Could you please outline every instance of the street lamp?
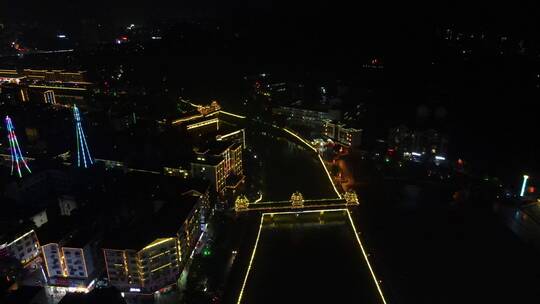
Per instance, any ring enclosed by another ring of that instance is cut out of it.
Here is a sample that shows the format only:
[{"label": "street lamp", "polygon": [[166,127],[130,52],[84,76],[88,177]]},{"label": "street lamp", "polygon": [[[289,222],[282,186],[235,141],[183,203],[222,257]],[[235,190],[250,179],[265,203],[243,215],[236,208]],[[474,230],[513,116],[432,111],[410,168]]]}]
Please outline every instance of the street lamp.
[{"label": "street lamp", "polygon": [[527,175],[523,175],[523,180],[521,189],[520,196],[523,197],[525,192],[527,181],[529,178],[529,176]]}]

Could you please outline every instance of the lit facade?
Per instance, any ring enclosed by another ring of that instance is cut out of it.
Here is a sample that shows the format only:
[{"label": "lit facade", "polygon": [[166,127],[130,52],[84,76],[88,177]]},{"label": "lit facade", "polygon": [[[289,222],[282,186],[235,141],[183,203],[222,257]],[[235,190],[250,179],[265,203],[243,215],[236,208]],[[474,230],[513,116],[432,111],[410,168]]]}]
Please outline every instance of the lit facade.
[{"label": "lit facade", "polygon": [[127,290],[134,288],[149,291],[154,291],[159,289],[174,282],[180,273],[178,241],[176,237],[170,237],[168,238],[158,239],[138,251],[130,249],[119,250],[115,249],[103,249],[109,281],[110,283],[120,289]]},{"label": "lit facade", "polygon": [[362,129],[349,128],[345,127],[345,125],[337,123],[333,123],[329,121],[326,121],[324,127],[324,135],[337,142],[348,147],[359,147],[361,144],[362,133]]},{"label": "lit facade", "polygon": [[40,246],[38,238],[34,230],[31,230],[17,237],[9,243],[0,244],[0,252],[1,252],[18,260],[24,265],[30,262],[40,254]]},{"label": "lit facade", "polygon": [[286,119],[300,124],[314,126],[319,126],[324,125],[324,122],[330,120],[336,120],[340,119],[341,112],[337,110],[320,110],[299,108],[295,107],[281,106],[272,109],[273,114],[285,117]]},{"label": "lit facade", "polygon": [[421,157],[423,159],[429,159],[437,156],[441,160],[447,155],[448,145],[448,141],[445,136],[433,129],[423,130],[412,130],[403,125],[390,130],[388,140],[388,148],[395,150],[401,153],[405,156]]},{"label": "lit facade", "polygon": [[49,243],[41,247],[50,285],[66,285],[75,287],[85,283],[93,272],[94,268],[90,247],[81,248],[63,247],[57,243]]},{"label": "lit facade", "polygon": [[193,177],[208,180],[215,188],[218,193],[223,192],[226,186],[227,178],[232,175],[243,176],[242,153],[242,144],[238,143],[234,143],[217,153],[211,153],[207,151],[197,154],[196,160],[191,163],[191,173]]},{"label": "lit facade", "polygon": [[208,191],[202,194],[195,191],[193,195],[198,196],[197,201],[183,221],[178,223],[178,229],[175,236],[165,236],[154,240],[142,248],[117,249],[104,247],[103,251],[107,275],[111,284],[121,290],[128,291],[137,290],[141,292],[153,292],[175,283],[183,270],[203,232],[210,207],[210,203]]},{"label": "lit facade", "polygon": [[48,90],[43,93],[44,98],[44,102],[48,104],[56,104],[56,100],[54,91],[52,90]]}]

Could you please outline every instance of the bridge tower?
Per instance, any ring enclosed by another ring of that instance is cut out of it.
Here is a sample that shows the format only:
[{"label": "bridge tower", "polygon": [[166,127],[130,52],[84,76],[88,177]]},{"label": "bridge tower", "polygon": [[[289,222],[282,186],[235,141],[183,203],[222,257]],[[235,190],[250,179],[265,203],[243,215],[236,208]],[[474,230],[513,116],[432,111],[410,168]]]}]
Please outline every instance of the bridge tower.
[{"label": "bridge tower", "polygon": [[359,201],[356,192],[352,190],[348,190],[350,191],[345,192],[344,197],[345,200],[347,205],[355,205],[359,204]]},{"label": "bridge tower", "polygon": [[302,208],[304,205],[304,200],[303,196],[300,192],[296,191],[291,195],[291,199],[290,200],[292,204],[292,207],[297,208]]},{"label": "bridge tower", "polygon": [[[8,139],[10,147],[11,161],[11,175],[13,175],[15,169],[19,177],[22,178],[22,172],[25,168],[29,173],[32,173],[21,151],[16,134],[15,133],[15,129],[11,119],[8,115],[5,119],[6,128],[8,132]],[[21,171],[21,165],[24,167]]]},{"label": "bridge tower", "polygon": [[93,165],[93,160],[91,156],[84,131],[81,124],[81,119],[79,110],[77,106],[73,104],[73,112],[75,124],[76,137],[77,151],[77,166],[87,168],[91,165]]},{"label": "bridge tower", "polygon": [[245,210],[248,208],[249,204],[249,199],[244,195],[238,195],[235,201],[235,211],[240,211]]}]

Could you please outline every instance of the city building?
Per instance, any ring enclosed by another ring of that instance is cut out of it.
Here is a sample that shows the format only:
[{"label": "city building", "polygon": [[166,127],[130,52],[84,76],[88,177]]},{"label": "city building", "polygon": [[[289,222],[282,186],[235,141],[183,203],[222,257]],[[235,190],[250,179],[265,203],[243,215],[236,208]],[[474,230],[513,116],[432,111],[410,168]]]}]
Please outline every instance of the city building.
[{"label": "city building", "polygon": [[214,186],[216,192],[220,193],[224,191],[227,184],[227,179],[232,176],[243,178],[242,155],[242,144],[237,142],[231,142],[219,141],[217,142],[213,142],[211,146],[197,151],[195,160],[191,162],[191,173],[192,177],[207,180]]},{"label": "city building", "polygon": [[3,83],[12,83],[19,84],[25,77],[26,76],[20,74],[17,70],[9,69],[0,69],[0,84]]},{"label": "city building", "polygon": [[53,286],[69,288],[77,288],[81,290],[85,290],[95,278],[97,261],[96,255],[99,251],[99,246],[101,239],[101,234],[95,230],[88,227],[89,226],[86,222],[91,220],[82,218],[85,214],[82,213],[75,216],[62,216],[38,229],[37,233],[40,237],[41,243],[41,251],[43,259],[43,264],[48,281],[48,285]]},{"label": "city building", "polygon": [[25,77],[30,80],[44,81],[49,82],[62,82],[83,83],[87,83],[85,71],[74,71],[76,72],[61,70],[47,70],[27,69],[23,69],[19,74]]},{"label": "city building", "polygon": [[210,200],[208,186],[200,187],[196,190],[185,183],[183,193],[179,201],[167,201],[157,200],[145,205],[135,221],[125,224],[108,234],[103,245],[103,254],[105,262],[106,272],[110,284],[124,292],[143,293],[151,293],[175,284],[205,230],[206,222],[210,208]]},{"label": "city building", "polygon": [[5,256],[10,256],[20,261],[24,265],[29,263],[39,256],[40,252],[40,244],[36,233],[34,229],[32,229],[22,233],[15,233],[11,234],[6,231],[2,231],[0,237],[0,257]]},{"label": "city building", "polygon": [[341,117],[341,111],[327,107],[315,108],[310,109],[306,108],[297,107],[289,106],[282,106],[271,109],[274,115],[283,117],[289,122],[298,124],[305,125],[312,127],[322,127],[326,121],[339,120]]},{"label": "city building", "polygon": [[388,150],[394,152],[398,152],[399,155],[403,155],[403,158],[419,162],[426,161],[432,161],[438,164],[446,161],[448,145],[448,141],[446,137],[439,132],[433,129],[423,130],[414,130],[410,129],[406,126],[403,125],[398,127],[390,129],[388,140]]},{"label": "city building", "polygon": [[86,72],[82,71],[46,70],[27,69],[21,70],[12,70],[0,69],[0,93],[10,99],[15,101],[26,102],[30,101],[47,103],[52,104],[60,103],[64,104],[81,103],[83,100],[92,84],[86,80]]},{"label": "city building", "polygon": [[86,260],[93,260],[88,258],[91,252],[82,248],[63,247],[57,243],[50,243],[42,246],[42,250],[50,285],[64,284],[66,281],[68,286],[71,286],[69,279],[74,279],[84,281],[93,270],[91,263],[87,263]]},{"label": "city building", "polygon": [[347,147],[357,148],[361,145],[362,135],[362,129],[348,128],[343,124],[335,123],[330,121],[326,121],[324,125],[324,135],[336,142]]}]

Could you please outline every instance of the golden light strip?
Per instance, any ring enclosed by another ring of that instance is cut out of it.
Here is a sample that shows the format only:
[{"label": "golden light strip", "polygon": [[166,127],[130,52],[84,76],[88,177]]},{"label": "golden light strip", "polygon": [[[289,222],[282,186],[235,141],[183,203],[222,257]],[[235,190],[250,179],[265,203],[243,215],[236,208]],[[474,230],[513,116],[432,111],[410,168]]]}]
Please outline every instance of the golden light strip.
[{"label": "golden light strip", "polygon": [[282,130],[284,130],[286,132],[299,140],[307,146],[312,150],[317,153],[319,152],[311,145],[311,144],[301,137],[294,132],[286,128],[282,128]]},{"label": "golden light strip", "polygon": [[147,246],[142,249],[141,250],[141,251],[146,250],[159,245],[163,243],[168,242],[175,239],[176,238],[171,237],[170,238],[162,239],[162,240],[155,243],[151,244]]},{"label": "golden light strip", "polygon": [[151,270],[152,273],[160,270],[161,269],[162,269],[171,265],[173,263],[170,263],[166,264],[155,269]]},{"label": "golden light strip", "polygon": [[[338,204],[325,204],[308,206],[304,205],[303,207],[292,207],[292,205],[279,207],[281,206],[273,207],[248,207],[248,209],[243,210],[241,209],[236,212],[258,211],[284,210],[285,209],[296,209],[300,210],[291,213],[297,213],[305,211],[310,211],[308,210],[301,210],[304,209],[323,208],[340,207],[344,207],[348,205],[345,203],[340,203]],[[338,209],[333,209],[336,210],[340,210]]]},{"label": "golden light strip", "polygon": [[33,85],[29,85],[30,88],[48,89],[52,89],[67,90],[82,91],[86,91],[88,89],[83,88],[67,87],[49,86],[43,86]]},{"label": "golden light strip", "polygon": [[149,259],[154,259],[163,255],[166,254],[170,253],[170,250],[163,252],[153,256],[149,257]]},{"label": "golden light strip", "polygon": [[[57,251],[60,253],[61,252],[60,260],[62,268],[63,275],[64,277],[68,277],[67,267],[65,259],[64,248],[61,248],[62,249]],[[60,247],[58,244],[56,244],[59,249],[60,249]]]},{"label": "golden light strip", "polygon": [[362,253],[370,271],[372,277],[376,285],[378,291],[380,295],[382,302],[385,304],[387,303],[384,296],[381,288],[377,279],[374,271],[370,263],[367,255],[360,239],[349,210],[345,209],[347,213],[350,223],[352,227],[358,243],[361,249]]},{"label": "golden light strip", "polygon": [[259,240],[262,228],[264,213],[261,217],[260,224],[255,244],[252,253],[248,267],[242,286],[237,303],[238,304],[242,303],[241,302],[244,291],[246,285],[255,255]]},{"label": "golden light strip", "polygon": [[234,131],[230,133],[223,135],[220,136],[216,139],[219,141],[220,141],[231,136],[238,134],[245,131],[243,130],[245,129],[239,129],[241,130]]},{"label": "golden light strip", "polygon": [[126,276],[129,276],[128,261],[127,257],[126,250],[123,250],[122,255],[123,253],[124,272],[125,270]]},{"label": "golden light strip", "polygon": [[254,201],[253,204],[258,203],[262,200],[263,196],[261,191],[259,198]]},{"label": "golden light strip", "polygon": [[42,254],[44,258],[45,264],[47,271],[48,276],[50,277],[51,275],[49,269],[47,260],[47,256],[45,254],[44,247],[47,246],[51,245],[52,244],[48,244],[46,245],[41,247]]},{"label": "golden light strip", "polygon": [[286,132],[299,140],[315,152],[317,153],[319,160],[325,171],[335,192],[339,198],[343,198],[342,197],[335,184],[322,158],[315,147],[314,147],[307,141],[298,135],[294,132],[286,128],[281,128]]},{"label": "golden light strip", "polygon": [[228,112],[222,110],[218,111],[218,112],[234,117],[244,119],[247,117],[245,116],[244,116]]},{"label": "golden light strip", "polygon": [[338,190],[334,182],[334,181],[331,176],[320,154],[318,154],[318,157],[320,161],[323,168],[324,168],[325,172],[326,173],[335,192],[340,199],[342,198],[342,196],[340,192]]},{"label": "golden light strip", "polygon": [[35,230],[30,230],[30,231],[24,234],[7,245],[8,247],[15,243],[24,238],[28,235],[35,232],[33,231]]},{"label": "golden light strip", "polygon": [[192,120],[203,117],[203,115],[199,114],[197,115],[191,116],[184,118],[177,119],[173,121],[172,122],[173,125],[176,124],[183,122]]},{"label": "golden light strip", "polygon": [[187,126],[186,129],[188,130],[197,128],[213,124],[214,123],[218,123],[219,125],[219,120],[218,118],[215,118],[208,120],[197,123],[192,124]]}]

